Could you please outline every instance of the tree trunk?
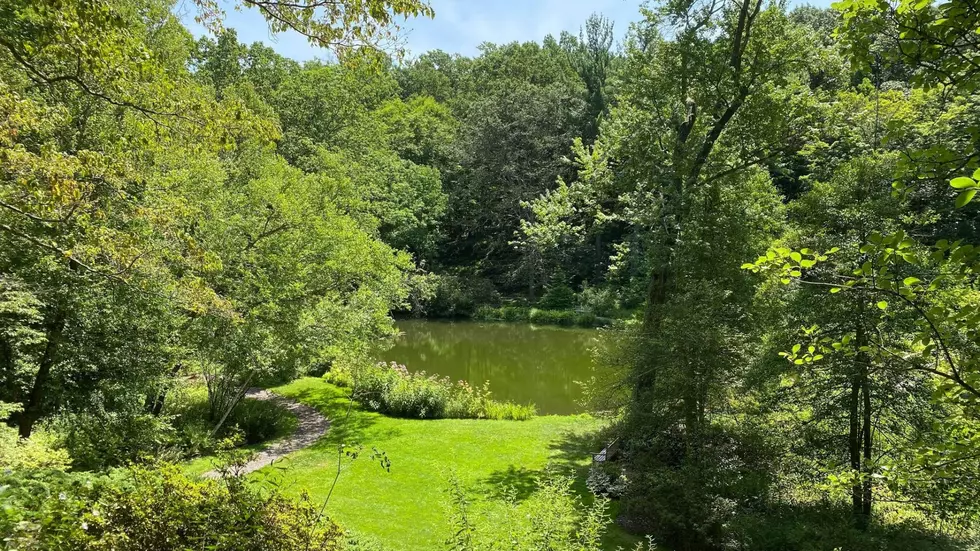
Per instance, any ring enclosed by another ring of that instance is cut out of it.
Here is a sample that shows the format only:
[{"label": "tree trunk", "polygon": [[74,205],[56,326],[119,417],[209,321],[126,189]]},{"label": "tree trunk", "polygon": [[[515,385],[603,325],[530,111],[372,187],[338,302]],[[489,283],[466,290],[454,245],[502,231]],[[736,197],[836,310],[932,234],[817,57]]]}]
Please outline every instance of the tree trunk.
[{"label": "tree trunk", "polygon": [[872,411],[870,381],[868,374],[868,365],[865,363],[863,386],[862,391],[864,399],[864,412],[863,419],[864,429],[863,440],[864,446],[863,469],[863,498],[862,517],[863,527],[867,528],[870,523],[873,504],[872,471],[872,454],[873,450],[872,429]]},{"label": "tree trunk", "polygon": [[[857,473],[861,471],[861,445],[860,414],[859,409],[861,384],[859,375],[855,372],[851,378],[850,398],[848,403],[849,415],[849,437],[848,441],[850,464],[852,473]],[[852,511],[852,517],[857,525],[863,511],[862,487],[859,481],[854,481],[851,487]]]},{"label": "tree trunk", "polygon": [[248,376],[244,383],[236,393],[231,402],[213,429],[209,436],[210,438],[214,438],[218,433],[232,411],[244,397],[250,387],[250,383],[254,375],[254,371],[248,374]]},{"label": "tree trunk", "polygon": [[23,411],[19,416],[18,423],[19,434],[22,439],[30,437],[35,423],[41,417],[43,401],[45,396],[47,382],[49,378],[51,370],[57,359],[58,348],[61,343],[66,320],[64,310],[57,306],[50,321],[46,325],[47,342],[38,367],[38,371]]},{"label": "tree trunk", "polygon": [[864,307],[863,303],[859,310],[858,321],[855,334],[855,345],[857,349],[854,362],[854,372],[851,385],[850,424],[850,449],[851,465],[854,473],[860,474],[860,479],[855,481],[852,486],[852,515],[857,528],[864,531],[868,528],[872,511],[872,501],[873,497],[870,467],[873,449],[872,432],[872,414],[869,371],[870,359],[867,352],[862,350],[867,344],[867,338],[862,321]]},{"label": "tree trunk", "polygon": [[[155,416],[159,416],[162,412],[168,392],[166,384],[155,393],[148,395],[145,407],[146,411]],[[170,375],[170,379],[176,378],[182,367],[181,363],[177,362],[172,369]]]}]

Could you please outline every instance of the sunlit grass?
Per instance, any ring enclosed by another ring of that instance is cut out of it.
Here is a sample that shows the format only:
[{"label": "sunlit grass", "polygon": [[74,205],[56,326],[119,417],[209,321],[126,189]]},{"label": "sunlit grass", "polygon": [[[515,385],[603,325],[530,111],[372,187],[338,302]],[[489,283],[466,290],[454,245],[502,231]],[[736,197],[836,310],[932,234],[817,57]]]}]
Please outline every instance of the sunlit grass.
[{"label": "sunlit grass", "polygon": [[[540,416],[524,422],[457,419],[429,420],[396,419],[355,407],[346,418],[348,403],[344,390],[318,379],[308,378],[271,390],[319,409],[333,421],[329,434],[314,446],[291,455],[288,460],[258,472],[254,477],[275,482],[292,495],[307,490],[316,501],[325,499],[336,474],[338,444],[362,445],[360,458],[346,461],[327,509],[329,515],[344,526],[383,542],[394,550],[439,550],[450,533],[445,503],[448,474],[454,470],[473,501],[473,510],[478,520],[490,526],[506,505],[501,496],[506,487],[513,488],[519,500],[534,488],[536,478],[548,465],[576,476],[576,487],[584,492],[584,477],[594,443],[591,435],[599,426],[599,421],[587,416]],[[608,548],[629,547],[635,540],[611,525]],[[391,463],[389,472],[382,468],[380,459],[371,457],[373,448],[383,452]],[[509,527],[494,526],[503,531]]]}]

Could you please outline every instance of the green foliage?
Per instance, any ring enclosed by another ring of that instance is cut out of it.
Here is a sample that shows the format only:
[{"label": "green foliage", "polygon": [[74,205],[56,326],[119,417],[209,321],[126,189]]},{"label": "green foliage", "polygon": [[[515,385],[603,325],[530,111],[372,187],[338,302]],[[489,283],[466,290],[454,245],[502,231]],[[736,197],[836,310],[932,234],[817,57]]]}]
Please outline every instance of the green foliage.
[{"label": "green foliage", "polygon": [[470,551],[498,549],[500,541],[506,541],[509,550],[534,551],[545,549],[556,551],[598,551],[604,548],[602,538],[611,520],[608,514],[609,501],[604,498],[595,498],[587,505],[572,490],[573,479],[552,473],[547,473],[532,482],[534,491],[518,500],[516,488],[505,488],[501,490],[510,505],[508,513],[484,525],[473,518],[472,505],[456,474],[450,474],[448,489],[452,534],[446,541],[446,548],[455,551]]},{"label": "green foliage", "polygon": [[[65,450],[58,447],[53,436],[46,432],[35,433],[32,437],[25,439],[20,438],[16,430],[0,423],[0,471],[8,471],[31,472],[43,470],[65,470],[70,462],[70,457]],[[20,406],[0,402],[0,420],[7,418],[11,414],[19,410]]]},{"label": "green foliage", "polygon": [[514,306],[504,306],[499,308],[479,307],[472,318],[483,321],[526,322],[547,325],[590,327],[598,327],[607,325],[613,321],[607,318],[600,318],[590,312],[581,312],[570,310],[551,310]]},{"label": "green foliage", "polygon": [[[294,415],[273,401],[266,400],[244,399],[234,408],[220,431],[211,438],[209,434],[214,422],[209,416],[209,406],[205,389],[198,386],[192,386],[181,391],[169,401],[163,414],[173,419],[172,424],[176,432],[177,448],[188,455],[199,455],[207,451],[213,451],[218,441],[224,438],[240,436],[242,443],[248,445],[271,441],[291,434],[296,428],[297,421]],[[204,442],[199,440],[206,436]]]},{"label": "green foliage", "polygon": [[567,309],[574,306],[576,302],[576,296],[573,290],[567,284],[559,283],[547,286],[544,294],[538,304],[542,309],[553,310]]},{"label": "green foliage", "polygon": [[464,381],[454,382],[446,378],[430,376],[423,372],[410,372],[403,366],[393,362],[389,364],[382,363],[372,366],[348,367],[336,367],[323,376],[330,383],[351,388],[354,398],[368,409],[398,417],[427,419],[450,418],[466,418],[504,420],[527,420],[535,415],[534,405],[523,405],[493,400],[488,382],[481,387],[472,387]]},{"label": "green foliage", "polygon": [[[0,10],[2,82],[0,86],[0,159],[0,237],[7,246],[0,248],[0,398],[24,404],[14,420],[25,437],[40,420],[57,416],[57,432],[76,456],[76,466],[100,467],[132,461],[183,440],[160,413],[176,378],[200,370],[209,385],[209,430],[195,425],[192,447],[206,447],[205,432],[218,432],[248,384],[292,377],[340,357],[363,357],[374,342],[393,333],[388,312],[402,304],[411,259],[380,241],[421,253],[433,248],[431,234],[445,202],[436,169],[416,165],[363,138],[380,118],[373,112],[395,95],[394,81],[367,56],[345,67],[311,67],[303,71],[260,45],[240,46],[233,31],[195,44],[165,3],[114,0],[93,3],[12,3]],[[427,6],[409,1],[338,5],[313,17],[300,6],[278,5],[274,22],[340,40],[372,40],[393,29],[393,15],[431,14]],[[294,138],[334,139],[344,132],[357,140],[335,155],[373,168],[355,185],[343,170],[301,171],[276,154],[270,141],[281,138],[280,125]],[[261,439],[267,415],[246,422],[246,440]],[[217,24],[221,16],[210,2],[200,2],[206,22]],[[316,100],[334,119],[302,117]]]},{"label": "green foliage", "polygon": [[162,452],[174,444],[174,431],[167,419],[140,411],[126,410],[109,411],[99,408],[90,411],[62,414],[47,421],[44,426],[46,430],[57,436],[57,443],[71,455],[73,467],[82,470],[98,470],[137,462]]},{"label": "green foliage", "polygon": [[[427,3],[417,0],[369,0],[357,2],[340,2],[322,6],[316,3],[259,3],[247,0],[234,3],[234,8],[255,7],[267,20],[271,32],[276,33],[292,30],[307,38],[311,44],[331,49],[339,55],[362,49],[371,49],[392,46],[399,30],[397,19],[422,16],[432,17],[435,13]],[[211,32],[221,30],[224,14],[223,7],[215,0],[194,0],[199,13],[197,17]]]},{"label": "green foliage", "polygon": [[202,547],[225,550],[269,550],[296,551],[308,549],[343,549],[343,532],[328,519],[321,519],[316,506],[307,497],[293,502],[274,490],[262,490],[238,479],[195,481],[186,477],[174,466],[161,465],[150,469],[134,468],[113,478],[78,475],[11,474],[0,475],[2,508],[0,528],[6,536],[7,545],[17,549],[62,550],[179,550]]},{"label": "green foliage", "polygon": [[500,303],[500,295],[491,282],[483,278],[472,276],[436,275],[435,280],[435,287],[432,297],[425,302],[421,306],[425,314],[432,317],[463,317],[475,315],[481,308],[494,306]]}]

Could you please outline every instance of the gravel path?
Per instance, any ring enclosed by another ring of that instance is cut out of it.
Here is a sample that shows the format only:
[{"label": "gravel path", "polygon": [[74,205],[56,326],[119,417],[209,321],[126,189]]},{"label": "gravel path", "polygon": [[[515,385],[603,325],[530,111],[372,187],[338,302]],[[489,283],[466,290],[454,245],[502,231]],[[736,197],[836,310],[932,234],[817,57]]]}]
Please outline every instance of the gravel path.
[{"label": "gravel path", "polygon": [[[297,418],[298,423],[296,429],[290,436],[271,445],[266,449],[256,454],[254,458],[241,468],[235,470],[235,474],[247,474],[260,469],[285,456],[290,453],[309,447],[327,432],[330,424],[329,420],[313,408],[285,398],[263,389],[254,388],[247,391],[245,397],[253,399],[271,401],[293,413]],[[207,478],[217,478],[221,476],[220,472],[215,469],[202,475]]]}]

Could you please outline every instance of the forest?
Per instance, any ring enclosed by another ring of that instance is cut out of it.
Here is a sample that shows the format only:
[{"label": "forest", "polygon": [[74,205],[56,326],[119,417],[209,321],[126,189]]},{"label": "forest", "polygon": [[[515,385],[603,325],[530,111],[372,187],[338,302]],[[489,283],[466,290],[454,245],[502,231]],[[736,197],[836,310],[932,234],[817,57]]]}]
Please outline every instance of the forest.
[{"label": "forest", "polygon": [[[980,9],[975,0],[840,0],[828,9],[769,0],[657,0],[643,5],[628,30],[598,13],[566,32],[534,42],[483,43],[476,55],[406,51],[402,34],[414,19],[441,16],[424,0],[0,0],[0,421],[0,550],[335,550],[764,551],[980,549],[980,203]],[[462,347],[496,333],[499,361],[536,374],[525,384],[483,361],[477,380],[437,371],[430,347],[397,354],[409,326],[452,363],[471,361]],[[326,53],[315,61],[297,62],[264,43],[241,43],[225,12],[239,9],[260,12],[272,33],[297,32]],[[195,38],[177,12],[188,9],[208,33]],[[579,367],[569,349],[581,342],[589,368]]]}]

